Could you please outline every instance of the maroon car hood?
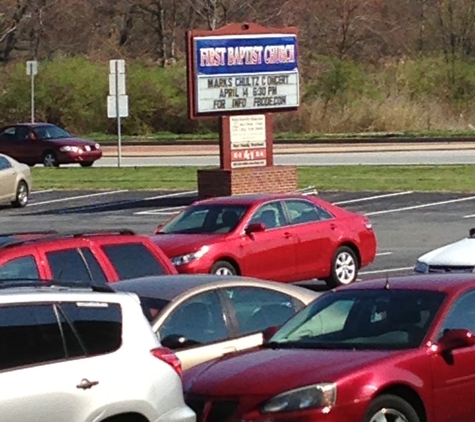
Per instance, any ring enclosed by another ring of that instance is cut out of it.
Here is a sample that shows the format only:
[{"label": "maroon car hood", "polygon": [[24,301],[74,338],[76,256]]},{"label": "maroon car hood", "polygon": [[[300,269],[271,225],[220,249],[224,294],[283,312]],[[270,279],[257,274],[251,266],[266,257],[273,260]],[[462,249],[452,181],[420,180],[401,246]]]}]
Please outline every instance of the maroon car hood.
[{"label": "maroon car hood", "polygon": [[184,386],[187,393],[203,395],[273,395],[284,391],[319,382],[331,382],[344,375],[387,358],[390,354],[401,353],[384,351],[324,350],[318,350],[260,349],[203,364],[184,372]]},{"label": "maroon car hood", "polygon": [[151,236],[152,241],[162,249],[169,258],[174,257],[193,252],[199,249],[203,246],[213,244],[223,240],[226,236],[226,234],[218,234],[220,235],[212,234],[207,235],[199,234],[159,234]]},{"label": "maroon car hood", "polygon": [[82,146],[86,145],[93,146],[97,143],[96,142],[85,140],[78,138],[73,137],[69,138],[49,139],[45,139],[45,141],[54,143],[55,145],[62,146]]}]

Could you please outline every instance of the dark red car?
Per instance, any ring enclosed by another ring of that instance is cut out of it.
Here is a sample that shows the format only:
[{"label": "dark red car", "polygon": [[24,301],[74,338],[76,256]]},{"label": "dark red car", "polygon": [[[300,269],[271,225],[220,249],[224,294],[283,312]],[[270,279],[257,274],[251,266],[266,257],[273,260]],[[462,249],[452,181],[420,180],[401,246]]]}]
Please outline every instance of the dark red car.
[{"label": "dark red car", "polygon": [[32,166],[36,164],[42,164],[46,167],[57,167],[61,164],[70,164],[77,163],[84,167],[88,167],[92,166],[94,162],[102,157],[102,151],[100,145],[95,142],[81,139],[75,137],[63,129],[55,125],[46,123],[27,123],[7,126],[0,129],[0,152],[10,156],[18,161]]},{"label": "dark red car", "polygon": [[359,268],[366,266],[374,260],[376,252],[376,238],[370,221],[364,216],[333,205],[315,196],[305,195],[282,195],[258,194],[215,198],[196,202],[162,226],[158,227],[152,239],[171,259],[180,273],[212,273],[222,275],[240,275],[285,282],[292,282],[316,278],[325,279],[330,286],[352,283],[356,279]]},{"label": "dark red car", "polygon": [[475,275],[456,275],[444,274],[406,277],[358,283],[326,293],[295,315],[260,348],[203,364],[187,371],[184,376],[186,401],[197,413],[199,422],[455,422],[475,422]]}]

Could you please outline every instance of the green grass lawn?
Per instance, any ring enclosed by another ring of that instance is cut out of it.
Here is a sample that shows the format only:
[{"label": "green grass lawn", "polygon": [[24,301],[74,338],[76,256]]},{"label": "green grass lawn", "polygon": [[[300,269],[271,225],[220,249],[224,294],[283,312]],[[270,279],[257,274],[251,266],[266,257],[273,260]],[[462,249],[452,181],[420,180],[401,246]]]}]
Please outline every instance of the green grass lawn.
[{"label": "green grass lawn", "polygon": [[[314,186],[317,190],[364,191],[397,191],[401,190],[455,192],[475,192],[475,165],[445,166],[346,166],[298,167],[299,187]],[[197,189],[196,174],[198,168],[192,167],[163,167],[79,168],[33,168],[32,173],[35,189],[120,189],[143,190],[166,189],[174,190],[187,189]]]}]

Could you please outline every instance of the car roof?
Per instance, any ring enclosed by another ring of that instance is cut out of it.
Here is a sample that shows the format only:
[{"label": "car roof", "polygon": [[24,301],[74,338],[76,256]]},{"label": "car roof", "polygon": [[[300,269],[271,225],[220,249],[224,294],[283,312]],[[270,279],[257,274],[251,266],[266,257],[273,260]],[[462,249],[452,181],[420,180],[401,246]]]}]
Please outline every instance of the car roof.
[{"label": "car roof", "polygon": [[392,277],[358,282],[350,285],[341,287],[335,290],[341,291],[346,290],[371,289],[385,289],[383,288],[398,290],[417,290],[440,291],[450,294],[454,294],[471,288],[475,288],[475,274],[455,274],[451,273],[437,274],[432,274],[413,275]]},{"label": "car roof", "polygon": [[248,194],[228,196],[217,197],[196,201],[194,205],[201,204],[205,204],[210,205],[214,204],[233,205],[249,205],[257,203],[265,202],[273,200],[296,199],[302,199],[310,195],[305,195],[296,193],[276,194]]},{"label": "car roof", "polygon": [[92,237],[126,236],[143,237],[128,229],[122,229],[120,230],[100,230],[88,232],[82,231],[67,233],[61,233],[53,230],[49,231],[14,232],[10,233],[0,233],[0,249],[23,245],[40,243],[77,238]]},{"label": "car roof", "polygon": [[222,276],[210,274],[180,274],[176,275],[153,276],[119,281],[111,284],[112,289],[119,291],[128,291],[136,293],[140,296],[145,296],[159,298],[165,300],[170,301],[185,292],[198,287],[207,285],[211,285],[215,288],[226,287],[227,284],[232,285],[248,285],[257,287],[270,288],[281,291],[286,290],[291,294],[292,290],[296,295],[307,298],[309,301],[319,296],[321,294],[304,287],[295,286],[287,284],[247,277],[237,276]]},{"label": "car roof", "polygon": [[57,126],[53,124],[45,122],[33,122],[35,123],[27,122],[19,122],[17,123],[16,123],[4,126],[5,127],[24,126],[32,127],[45,126]]}]

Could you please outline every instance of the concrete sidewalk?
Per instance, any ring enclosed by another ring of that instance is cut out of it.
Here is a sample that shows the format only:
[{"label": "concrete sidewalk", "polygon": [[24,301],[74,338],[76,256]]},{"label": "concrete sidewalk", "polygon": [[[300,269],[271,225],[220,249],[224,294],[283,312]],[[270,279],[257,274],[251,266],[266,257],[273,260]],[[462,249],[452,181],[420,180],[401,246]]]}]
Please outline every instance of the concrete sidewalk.
[{"label": "concrete sidewalk", "polygon": [[[475,150],[475,142],[436,142],[426,143],[420,142],[406,143],[399,143],[395,142],[387,143],[362,143],[356,144],[316,144],[312,145],[306,144],[274,144],[274,154],[331,153],[368,152],[397,151],[451,150]],[[145,157],[150,156],[154,157],[192,156],[212,156],[219,155],[219,149],[218,145],[149,145],[145,146],[131,145],[122,146],[122,155],[128,157]],[[103,155],[106,157],[117,156],[117,147],[111,146],[103,146]]]}]

